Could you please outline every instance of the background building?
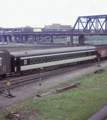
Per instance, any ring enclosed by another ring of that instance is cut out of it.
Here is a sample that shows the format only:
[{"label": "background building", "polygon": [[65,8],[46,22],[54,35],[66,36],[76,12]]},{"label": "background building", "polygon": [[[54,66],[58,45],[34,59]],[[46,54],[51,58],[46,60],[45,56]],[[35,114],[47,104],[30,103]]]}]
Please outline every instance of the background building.
[{"label": "background building", "polygon": [[44,26],[44,30],[54,31],[58,30],[56,31],[62,31],[71,30],[73,28],[69,25],[65,25],[57,24],[53,24],[51,25],[46,25]]}]

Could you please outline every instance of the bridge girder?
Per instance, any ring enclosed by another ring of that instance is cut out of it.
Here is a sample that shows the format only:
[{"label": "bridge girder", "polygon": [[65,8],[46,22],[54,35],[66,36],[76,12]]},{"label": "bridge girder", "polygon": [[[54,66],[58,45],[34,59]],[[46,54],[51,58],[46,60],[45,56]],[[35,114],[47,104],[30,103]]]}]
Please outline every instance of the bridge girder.
[{"label": "bridge girder", "polygon": [[82,16],[78,17],[76,21],[72,30],[73,33],[96,33],[94,34],[99,33],[107,33],[107,15],[96,15],[94,16]]}]

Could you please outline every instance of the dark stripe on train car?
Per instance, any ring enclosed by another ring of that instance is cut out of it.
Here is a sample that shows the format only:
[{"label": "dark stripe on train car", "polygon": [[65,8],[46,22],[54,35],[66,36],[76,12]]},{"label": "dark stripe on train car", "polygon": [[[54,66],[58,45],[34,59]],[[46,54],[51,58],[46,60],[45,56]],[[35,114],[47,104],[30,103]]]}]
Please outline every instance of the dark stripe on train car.
[{"label": "dark stripe on train car", "polygon": [[37,58],[30,58],[26,59],[25,57],[25,59],[21,59],[21,66],[25,66],[28,65],[41,63],[50,62],[63,60],[70,59],[78,58],[83,57],[89,56],[96,55],[96,51],[89,51],[91,52],[87,52],[75,53],[71,54],[73,53],[61,55],[49,56],[45,57],[47,56],[43,57],[41,57],[41,56]]}]

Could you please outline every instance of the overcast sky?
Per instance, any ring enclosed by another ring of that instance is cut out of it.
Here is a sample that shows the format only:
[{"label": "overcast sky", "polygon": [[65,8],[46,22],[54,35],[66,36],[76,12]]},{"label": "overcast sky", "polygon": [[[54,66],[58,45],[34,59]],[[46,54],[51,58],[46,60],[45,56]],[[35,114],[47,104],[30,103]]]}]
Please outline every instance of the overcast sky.
[{"label": "overcast sky", "polygon": [[78,17],[78,16],[97,15],[103,15],[107,14],[107,0],[0,0],[0,27],[23,27],[27,26],[36,27],[44,27],[44,25],[50,25],[53,23],[59,23],[63,25],[69,25],[73,26],[76,21],[76,20]]}]

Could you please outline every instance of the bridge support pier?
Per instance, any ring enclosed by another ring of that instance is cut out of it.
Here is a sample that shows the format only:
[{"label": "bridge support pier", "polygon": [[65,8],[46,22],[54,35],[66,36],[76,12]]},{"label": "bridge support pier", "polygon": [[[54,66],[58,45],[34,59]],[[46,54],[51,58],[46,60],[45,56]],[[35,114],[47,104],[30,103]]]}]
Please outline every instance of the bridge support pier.
[{"label": "bridge support pier", "polygon": [[80,35],[79,38],[79,43],[80,45],[84,45],[84,35]]},{"label": "bridge support pier", "polygon": [[12,42],[12,36],[7,36],[7,40],[8,44],[10,42]]},{"label": "bridge support pier", "polygon": [[25,35],[25,41],[28,42],[29,38],[28,34],[26,37]]},{"label": "bridge support pier", "polygon": [[36,35],[33,35],[34,44],[37,44]]},{"label": "bridge support pier", "polygon": [[2,38],[2,42],[3,44],[7,42],[7,37],[8,36],[4,35],[0,38]]},{"label": "bridge support pier", "polygon": [[69,35],[71,36],[67,36],[67,45],[73,46],[73,35]]},{"label": "bridge support pier", "polygon": [[23,37],[24,36],[20,35],[20,43],[24,42],[23,41]]},{"label": "bridge support pier", "polygon": [[55,43],[53,41],[53,36],[51,36],[51,44]]},{"label": "bridge support pier", "polygon": [[73,46],[73,35],[70,35],[70,46]]},{"label": "bridge support pier", "polygon": [[15,43],[16,43],[16,36],[14,34],[12,37],[12,42]]}]

